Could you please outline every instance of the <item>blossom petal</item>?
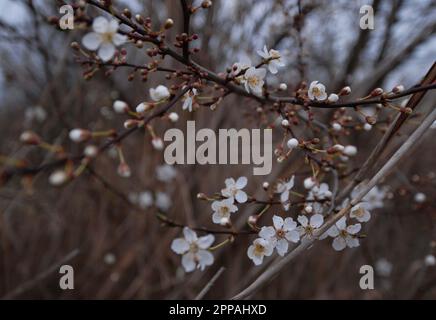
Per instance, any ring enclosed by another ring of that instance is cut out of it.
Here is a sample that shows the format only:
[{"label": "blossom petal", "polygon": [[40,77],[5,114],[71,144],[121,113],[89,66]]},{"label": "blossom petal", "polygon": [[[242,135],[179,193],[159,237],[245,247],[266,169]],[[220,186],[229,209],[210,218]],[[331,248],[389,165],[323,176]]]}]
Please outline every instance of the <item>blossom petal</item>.
[{"label": "blossom petal", "polygon": [[284,256],[288,251],[288,246],[289,246],[288,242],[284,239],[279,239],[276,245],[276,248],[277,252],[280,256]]},{"label": "blossom petal", "polygon": [[113,36],[113,43],[115,46],[119,46],[123,44],[127,41],[127,36],[117,33]]},{"label": "blossom petal", "polygon": [[282,217],[275,215],[273,217],[273,224],[275,229],[277,230],[282,229],[283,225],[284,225],[284,221]]},{"label": "blossom petal", "polygon": [[183,254],[189,250],[189,243],[183,238],[177,238],[172,241],[171,248],[175,253],[179,254]]},{"label": "blossom petal", "polygon": [[237,178],[236,185],[235,183],[236,188],[240,189],[244,188],[247,184],[248,181],[246,177],[244,176]]},{"label": "blossom petal", "polygon": [[347,245],[345,239],[342,237],[337,237],[333,240],[332,244],[332,248],[333,246],[334,250],[339,251],[343,250],[346,246]]},{"label": "blossom petal", "polygon": [[337,225],[334,225],[328,229],[326,233],[331,237],[337,237],[339,234],[339,229],[335,226]]},{"label": "blossom petal", "polygon": [[101,16],[94,19],[92,27],[94,31],[95,32],[99,33],[103,33],[108,32],[109,24],[108,20],[104,17]]},{"label": "blossom petal", "polygon": [[266,240],[267,240],[275,236],[276,232],[274,228],[272,226],[264,227],[266,226],[262,227],[259,233],[259,236]]},{"label": "blossom petal", "polygon": [[202,270],[203,271],[206,266],[208,266],[212,265],[214,261],[214,257],[213,256],[209,251],[205,250],[199,250],[197,254],[198,262],[200,270]]},{"label": "blossom petal", "polygon": [[323,224],[324,220],[323,216],[320,214],[314,214],[310,219],[310,225],[314,228],[318,228]]},{"label": "blossom petal", "polygon": [[111,32],[114,33],[118,31],[119,26],[119,22],[115,19],[111,19],[108,24],[107,30],[109,31],[107,32]]},{"label": "blossom petal", "polygon": [[276,66],[277,65],[275,65],[271,62],[270,64],[269,62],[268,68],[272,75],[273,74],[277,74],[278,70]]},{"label": "blossom petal", "polygon": [[297,225],[297,224],[292,218],[288,217],[289,218],[284,219],[284,229],[287,231],[291,231],[296,229]]},{"label": "blossom petal", "polygon": [[303,227],[307,227],[308,223],[308,219],[307,217],[303,215],[299,215],[297,219],[297,220]]},{"label": "blossom petal", "polygon": [[88,33],[82,38],[82,43],[86,49],[93,51],[97,50],[99,46],[100,46],[102,42],[101,37],[98,33],[92,32]]},{"label": "blossom petal", "polygon": [[346,217],[344,216],[340,218],[335,224],[339,230],[345,230],[346,228]]},{"label": "blossom petal", "polygon": [[238,202],[239,203],[245,203],[248,199],[248,198],[247,194],[243,191],[242,190],[238,190],[238,191],[235,196],[235,198]]},{"label": "blossom petal", "polygon": [[291,230],[293,231],[288,231],[285,235],[286,239],[294,243],[297,243],[300,239],[300,233],[296,230]]},{"label": "blossom petal", "polygon": [[197,241],[197,236],[196,232],[191,229],[187,227],[184,227],[183,232],[185,238],[188,243],[191,243]]},{"label": "blossom petal", "polygon": [[211,234],[209,234],[205,236],[199,238],[197,242],[199,248],[204,249],[206,249],[210,247],[215,240],[215,237]]},{"label": "blossom petal", "polygon": [[360,245],[359,240],[360,239],[348,236],[345,240],[347,245],[349,245],[347,246],[351,248],[355,247],[358,247]]},{"label": "blossom petal", "polygon": [[353,235],[358,233],[361,229],[361,224],[359,223],[357,224],[351,225],[346,228],[347,233],[352,234],[353,234]]},{"label": "blossom petal", "polygon": [[188,252],[182,256],[182,265],[184,268],[186,272],[191,272],[195,270],[196,265],[195,260],[195,256],[192,252]]},{"label": "blossom petal", "polygon": [[103,43],[100,47],[98,51],[98,56],[105,62],[109,61],[114,56],[115,52],[115,46],[111,43]]}]

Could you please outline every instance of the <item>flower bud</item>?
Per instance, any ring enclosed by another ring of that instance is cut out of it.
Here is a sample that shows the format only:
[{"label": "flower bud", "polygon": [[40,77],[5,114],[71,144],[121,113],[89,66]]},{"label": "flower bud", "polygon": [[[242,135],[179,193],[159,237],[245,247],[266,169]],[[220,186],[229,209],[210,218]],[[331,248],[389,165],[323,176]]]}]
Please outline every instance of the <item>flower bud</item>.
[{"label": "flower bud", "polygon": [[287,90],[287,84],[285,83],[280,83],[279,88],[279,90],[283,91]]},{"label": "flower bud", "polygon": [[113,104],[113,108],[116,113],[124,113],[128,112],[129,109],[127,103],[123,101],[119,100],[115,100]]},{"label": "flower bud", "polygon": [[136,108],[136,112],[139,113],[143,113],[147,111],[152,109],[152,105],[151,104],[146,102],[143,102],[139,104]]},{"label": "flower bud", "polygon": [[138,120],[134,119],[129,119],[124,122],[124,126],[126,129],[130,129],[138,126],[139,122]]},{"label": "flower bud", "polygon": [[118,175],[124,178],[127,178],[131,176],[131,171],[129,166],[125,162],[121,162],[118,167],[117,170]]},{"label": "flower bud", "polygon": [[59,186],[63,184],[68,180],[68,176],[65,171],[61,170],[58,170],[54,172],[49,176],[49,183],[54,186]]},{"label": "flower bud", "polygon": [[266,189],[265,190],[269,188],[269,183],[267,182],[263,182],[262,187],[264,188],[262,189]]},{"label": "flower bud", "polygon": [[175,112],[171,112],[168,116],[170,121],[173,122],[177,122],[179,119],[179,115]]},{"label": "flower bud", "polygon": [[92,133],[88,130],[82,129],[74,129],[69,132],[69,138],[74,142],[79,143],[77,142],[82,142],[88,140],[92,137]]},{"label": "flower bud", "polygon": [[164,144],[162,139],[159,137],[155,137],[151,139],[153,140],[151,141],[154,148],[154,149],[158,150],[162,150],[164,148]]},{"label": "flower bud", "polygon": [[346,148],[342,145],[340,144],[336,144],[332,147],[337,151],[343,152],[342,151]]},{"label": "flower bud", "polygon": [[373,125],[376,123],[376,118],[372,116],[367,116],[366,115],[365,120],[368,124]]},{"label": "flower bud", "polygon": [[353,156],[357,154],[357,149],[356,147],[352,145],[349,145],[344,148],[343,153],[344,154],[347,156]]},{"label": "flower bud", "polygon": [[332,124],[332,127],[334,131],[340,131],[342,130],[342,126],[338,123],[336,122]]},{"label": "flower bud", "polygon": [[174,25],[174,21],[172,19],[168,18],[165,22],[164,27],[164,29],[169,29]]},{"label": "flower bud", "polygon": [[282,120],[281,125],[284,127],[289,127],[289,121],[287,119],[283,119],[285,120]]},{"label": "flower bud", "polygon": [[202,8],[206,9],[212,6],[212,1],[208,0],[206,0],[202,2],[201,5]]},{"label": "flower bud", "polygon": [[309,205],[307,205],[304,207],[304,211],[309,214],[313,212],[313,207]]},{"label": "flower bud", "polygon": [[311,189],[315,186],[316,182],[314,178],[313,177],[309,177],[305,179],[303,183],[305,188],[307,189]]},{"label": "flower bud", "polygon": [[333,103],[337,102],[339,100],[339,96],[337,94],[331,93],[333,94],[330,94],[328,98],[328,102]]},{"label": "flower bud", "polygon": [[37,145],[41,143],[41,139],[38,135],[31,131],[24,131],[20,136],[20,141],[25,144],[32,145]]},{"label": "flower bud", "polygon": [[293,138],[292,138],[288,140],[287,143],[287,147],[292,150],[293,149],[299,145],[299,143],[297,139]]},{"label": "flower bud", "polygon": [[207,200],[207,196],[203,193],[198,193],[197,195],[197,199],[203,200]]},{"label": "flower bud", "polygon": [[98,148],[94,145],[89,145],[84,149],[84,153],[86,157],[91,158],[95,158],[97,156],[98,152]]},{"label": "flower bud", "polygon": [[340,90],[339,95],[340,96],[345,96],[350,94],[351,92],[351,88],[349,86],[345,86],[347,87],[344,87]]},{"label": "flower bud", "polygon": [[370,131],[372,129],[372,125],[368,123],[365,123],[363,127],[364,130],[366,131]]},{"label": "flower bud", "polygon": [[383,89],[381,88],[375,88],[370,94],[371,97],[379,96],[384,93]]},{"label": "flower bud", "polygon": [[426,195],[424,193],[418,192],[420,193],[416,193],[414,197],[414,201],[418,203],[424,203],[426,200]]},{"label": "flower bud", "polygon": [[258,216],[256,215],[252,215],[248,217],[247,223],[250,225],[256,225],[258,220]]},{"label": "flower bud", "polygon": [[403,89],[405,89],[403,85],[399,85],[395,86],[392,90],[392,92],[397,94],[403,91],[405,90]]}]

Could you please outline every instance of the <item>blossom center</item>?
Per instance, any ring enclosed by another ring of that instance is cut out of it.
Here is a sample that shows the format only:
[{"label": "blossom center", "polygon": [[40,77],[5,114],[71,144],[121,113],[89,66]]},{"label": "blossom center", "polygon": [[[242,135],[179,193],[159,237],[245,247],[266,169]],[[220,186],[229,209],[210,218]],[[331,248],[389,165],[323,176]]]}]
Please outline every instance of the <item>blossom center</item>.
[{"label": "blossom center", "polygon": [[199,249],[199,248],[197,244],[198,243],[191,243],[190,246],[190,252],[195,253],[197,253]]},{"label": "blossom center", "polygon": [[256,256],[260,256],[264,254],[265,248],[264,246],[258,243],[256,243],[254,249],[254,253]]},{"label": "blossom center", "polygon": [[113,41],[114,34],[111,32],[108,32],[101,34],[102,40],[104,43],[112,43]]}]

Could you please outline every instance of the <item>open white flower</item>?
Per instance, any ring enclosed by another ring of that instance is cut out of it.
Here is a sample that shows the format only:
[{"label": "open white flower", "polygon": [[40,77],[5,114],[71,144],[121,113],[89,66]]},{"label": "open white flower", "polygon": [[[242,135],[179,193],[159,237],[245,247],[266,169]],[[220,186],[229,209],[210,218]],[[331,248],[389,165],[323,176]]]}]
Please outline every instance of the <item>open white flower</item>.
[{"label": "open white flower", "polygon": [[266,70],[262,68],[257,69],[254,67],[250,67],[244,74],[242,82],[244,83],[246,91],[248,92],[252,92],[253,94],[260,95],[262,94],[262,90],[264,83],[264,79],[266,74]]},{"label": "open white flower", "polygon": [[190,112],[192,112],[193,108],[193,106],[195,103],[196,102],[197,90],[196,88],[193,88],[186,93],[185,94],[182,99],[184,101],[183,104],[182,108],[183,110],[187,110]]},{"label": "open white flower", "polygon": [[263,51],[259,50],[257,52],[264,60],[267,65],[269,70],[272,74],[276,74],[278,71],[278,67],[282,67],[286,65],[285,64],[278,50],[271,49],[268,51],[266,44],[263,48]]},{"label": "open white flower", "polygon": [[371,216],[371,215],[368,209],[369,205],[367,203],[363,202],[361,202],[351,208],[350,213],[350,217],[353,218],[357,219],[360,222],[367,222],[370,220]]},{"label": "open white flower", "polygon": [[258,238],[254,240],[253,244],[248,247],[247,253],[248,257],[252,260],[255,265],[259,265],[263,263],[264,256],[270,256],[273,252],[274,248],[273,244],[269,241],[262,238]]},{"label": "open white flower", "polygon": [[180,238],[174,239],[171,245],[171,249],[176,253],[182,255],[182,265],[186,272],[192,272],[197,268],[203,271],[205,267],[213,264],[214,258],[213,256],[207,249],[211,246],[215,239],[211,234],[198,238],[196,232],[187,227],[183,229],[184,238]]},{"label": "open white flower", "polygon": [[229,198],[234,199],[239,203],[244,203],[246,202],[248,198],[246,193],[242,190],[247,184],[247,178],[243,176],[237,179],[237,181],[236,182],[233,178],[229,178],[225,180],[225,182],[226,188],[222,189],[221,191],[222,195]]},{"label": "open white flower", "polygon": [[85,35],[82,40],[83,45],[88,49],[92,51],[98,50],[98,55],[104,62],[109,61],[113,57],[115,53],[116,47],[122,45],[127,41],[127,37],[118,33],[119,24],[117,20],[113,19],[109,21],[104,17],[101,16],[94,19],[92,27],[94,31]]},{"label": "open white flower", "polygon": [[332,241],[332,246],[336,251],[340,251],[347,247],[347,246],[351,248],[359,246],[359,239],[354,236],[356,234],[361,230],[361,225],[360,223],[352,225],[346,226],[346,217],[342,217],[326,232],[329,236],[334,238],[333,243]]},{"label": "open white flower", "polygon": [[[381,187],[375,186],[363,197],[362,202],[366,203],[365,204],[365,207],[367,210],[371,210],[381,208],[385,207],[384,206],[384,200],[386,196],[388,189],[387,187]],[[351,194],[351,198],[355,198],[362,189],[364,184],[360,184],[354,188]]]},{"label": "open white flower", "polygon": [[214,223],[219,224],[226,224],[222,222],[225,222],[230,221],[230,217],[231,213],[235,212],[238,210],[237,206],[233,204],[234,202],[232,198],[228,198],[220,201],[213,201],[211,207],[214,212],[212,216],[212,219]]},{"label": "open white flower", "polygon": [[277,251],[280,256],[284,256],[288,250],[288,240],[296,244],[300,239],[300,233],[296,230],[297,224],[293,219],[289,217],[285,219],[279,216],[275,215],[273,217],[273,226],[263,227],[259,233],[259,236],[266,240],[270,241],[273,246]]},{"label": "open white flower", "polygon": [[152,100],[156,102],[162,101],[167,99],[170,97],[170,93],[167,87],[163,85],[159,85],[155,88],[150,88],[149,93]]},{"label": "open white flower", "polygon": [[310,100],[314,100],[323,101],[327,99],[327,94],[325,90],[325,86],[321,83],[318,81],[314,81],[310,84],[308,92],[308,96]]},{"label": "open white flower", "polygon": [[306,234],[309,238],[310,237],[312,236],[314,231],[322,226],[324,219],[322,215],[320,214],[315,214],[310,218],[310,222],[307,217],[303,215],[299,215],[297,219],[300,224],[300,225],[297,229],[299,232],[301,237],[305,236]]},{"label": "open white flower", "polygon": [[294,176],[293,176],[287,181],[279,181],[276,187],[276,193],[280,193],[280,200],[285,210],[288,211],[290,206],[289,199],[290,194],[290,190],[294,187]]},{"label": "open white flower", "polygon": [[157,167],[156,170],[157,179],[160,181],[165,182],[169,182],[176,177],[177,173],[177,170],[171,165],[165,164]]}]

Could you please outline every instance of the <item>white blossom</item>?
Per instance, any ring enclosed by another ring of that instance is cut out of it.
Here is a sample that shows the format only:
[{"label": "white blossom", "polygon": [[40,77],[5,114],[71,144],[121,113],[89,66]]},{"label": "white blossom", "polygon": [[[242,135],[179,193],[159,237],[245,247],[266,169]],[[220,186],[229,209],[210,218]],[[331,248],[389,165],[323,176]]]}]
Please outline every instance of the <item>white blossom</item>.
[{"label": "white blossom", "polygon": [[351,208],[350,213],[350,218],[354,218],[358,220],[360,222],[367,222],[370,220],[371,216],[371,215],[368,209],[369,205],[367,203],[363,202],[361,202]]},{"label": "white blossom", "polygon": [[316,185],[316,181],[313,177],[309,177],[305,179],[303,183],[305,188],[307,189],[311,189]]},{"label": "white blossom", "polygon": [[288,88],[286,83],[280,83],[279,88],[282,92],[283,91],[287,90],[287,88]]},{"label": "white blossom", "polygon": [[253,67],[250,67],[244,74],[242,82],[244,83],[246,91],[248,92],[252,92],[253,94],[260,95],[262,94],[262,89],[264,84],[264,80],[263,80],[266,74],[266,70],[262,68],[255,69],[257,68]]},{"label": "white blossom", "polygon": [[310,84],[308,92],[308,96],[310,100],[314,100],[323,101],[327,99],[327,94],[325,90],[325,86],[321,83],[318,81],[314,81]]},{"label": "white blossom", "polygon": [[290,195],[290,191],[294,186],[294,180],[295,176],[293,176],[287,181],[282,180],[277,183],[277,184],[275,192],[280,194],[280,200],[283,206],[286,211],[289,210],[290,205],[289,200]]},{"label": "white blossom", "polygon": [[166,211],[171,207],[172,203],[170,196],[166,193],[162,192],[157,192],[156,195],[156,202],[155,200],[156,207],[163,211]]},{"label": "white blossom", "polygon": [[84,151],[84,155],[89,158],[95,158],[97,155],[99,151],[97,146],[93,145],[89,145],[85,147]]},{"label": "white blossom", "polygon": [[230,220],[231,213],[235,213],[238,209],[236,205],[234,205],[234,201],[232,198],[228,198],[220,201],[213,201],[211,207],[214,212],[212,216],[212,221],[217,224],[223,224],[223,225],[229,222]]},{"label": "white blossom", "polygon": [[357,153],[357,148],[355,146],[351,145],[347,145],[347,147],[346,145],[343,151],[343,155],[344,154],[347,156],[355,156]]},{"label": "white blossom", "polygon": [[192,112],[193,108],[194,103],[195,105],[195,100],[198,93],[196,88],[192,88],[192,89],[185,93],[183,97],[184,102],[183,103],[182,109],[185,110],[189,110],[187,111]]},{"label": "white blossom", "polygon": [[152,145],[155,150],[163,150],[164,146],[163,140],[159,137],[153,137],[151,141]]},{"label": "white blossom", "polygon": [[288,140],[287,143],[287,147],[292,150],[293,149],[299,145],[299,143],[297,139],[293,138],[292,138]]},{"label": "white blossom", "polygon": [[172,112],[168,115],[168,119],[169,118],[171,122],[177,122],[179,120],[179,116],[176,112]]},{"label": "white blossom", "polygon": [[118,33],[119,24],[117,20],[113,19],[109,21],[104,17],[101,16],[94,19],[92,27],[94,31],[85,35],[82,40],[83,45],[88,49],[92,51],[98,50],[98,56],[105,62],[111,60],[115,53],[116,47],[122,45],[127,41],[127,37]]},{"label": "white blossom", "polygon": [[365,123],[363,127],[364,130],[366,131],[370,131],[372,129],[372,125],[368,123]]},{"label": "white blossom", "polygon": [[393,268],[391,261],[390,263],[386,258],[381,258],[376,261],[375,266],[376,271],[380,276],[385,277],[389,277],[392,271],[392,267]]},{"label": "white blossom", "polygon": [[160,181],[165,182],[169,182],[176,177],[177,173],[177,170],[171,165],[165,164],[157,167],[156,170],[157,179]]},{"label": "white blossom", "polygon": [[272,74],[276,74],[278,71],[278,67],[282,67],[285,66],[283,60],[279,51],[272,49],[268,50],[266,46],[266,44],[263,48],[263,51],[259,50],[257,52],[264,60],[264,62],[268,65],[268,69]]},{"label": "white blossom", "polygon": [[284,219],[280,216],[274,215],[273,218],[273,226],[263,226],[259,233],[259,236],[268,241],[274,246],[280,256],[284,256],[288,250],[288,240],[296,244],[300,239],[300,233],[296,230],[297,224],[293,219],[289,217]]},{"label": "white blossom", "polygon": [[44,108],[43,108],[40,106],[35,106],[37,107],[32,107],[27,109],[25,112],[25,120],[29,122],[35,120],[40,123],[44,122],[44,121],[47,117],[47,113]]},{"label": "white blossom", "polygon": [[326,232],[329,236],[334,238],[333,243],[332,241],[332,246],[336,251],[340,251],[347,247],[347,246],[351,248],[359,246],[359,239],[354,236],[361,230],[361,225],[360,223],[352,225],[346,226],[346,217],[342,217]]},{"label": "white blossom", "polygon": [[[380,188],[378,186],[374,186],[362,199],[362,202],[365,203],[365,209],[370,210],[381,208],[385,205],[383,201],[386,197],[387,189],[386,187]],[[355,198],[359,193],[362,189],[363,185],[357,185],[353,190],[351,194],[351,198]]]},{"label": "white blossom", "polygon": [[238,76],[245,70],[246,70],[251,67],[251,61],[248,59],[245,60],[247,61],[242,61],[234,63],[232,66],[232,73],[230,73],[234,76]]},{"label": "white blossom", "polygon": [[183,229],[184,238],[180,238],[174,239],[171,245],[171,249],[176,253],[182,256],[182,265],[186,272],[193,272],[196,268],[202,271],[208,266],[212,265],[214,261],[214,257],[213,256],[208,249],[211,246],[215,239],[213,235],[209,234],[205,236],[198,238],[197,234],[194,231],[187,227]]},{"label": "white blossom", "polygon": [[273,252],[274,248],[273,244],[269,241],[262,238],[258,238],[254,240],[253,244],[248,247],[247,253],[248,257],[252,260],[255,265],[259,265],[263,263],[264,256],[271,256]]},{"label": "white blossom", "polygon": [[300,234],[301,238],[302,237],[306,235],[310,238],[312,236],[314,231],[322,226],[322,225],[324,221],[324,217],[320,214],[313,214],[315,215],[311,216],[310,220],[304,215],[299,215],[297,219],[297,220],[300,224],[300,226],[296,228]]},{"label": "white blossom", "polygon": [[226,188],[222,189],[221,192],[223,196],[234,199],[239,203],[244,203],[246,202],[248,198],[246,193],[242,190],[247,184],[247,178],[243,176],[237,179],[237,181],[236,182],[233,178],[229,178],[225,180],[225,182]]},{"label": "white blossom", "polygon": [[333,103],[337,102],[339,100],[339,96],[336,94],[333,93],[329,95],[328,98],[328,102]]},{"label": "white blossom", "polygon": [[430,254],[425,257],[424,262],[426,266],[435,266],[436,264],[436,259],[434,255],[433,255]]},{"label": "white blossom", "polygon": [[115,100],[113,104],[113,108],[116,113],[124,113],[128,111],[129,110],[128,105],[126,102],[119,100]]},{"label": "white blossom", "polygon": [[91,137],[91,133],[87,130],[81,129],[72,129],[69,133],[69,138],[74,142],[79,143],[77,142],[82,142],[87,140]]},{"label": "white blossom", "polygon": [[162,101],[167,99],[170,97],[170,93],[167,87],[163,85],[159,85],[155,88],[150,88],[149,93],[152,100],[156,102]]},{"label": "white blossom", "polygon": [[342,130],[342,127],[339,123],[335,122],[332,124],[332,127],[334,131],[338,131]]},{"label": "white blossom", "polygon": [[65,171],[61,170],[58,170],[54,172],[49,176],[49,183],[54,186],[59,186],[63,184],[67,181],[68,177],[67,173]]},{"label": "white blossom", "polygon": [[420,192],[419,192],[414,195],[414,201],[418,203],[424,203],[426,200],[426,195],[424,193]]}]

